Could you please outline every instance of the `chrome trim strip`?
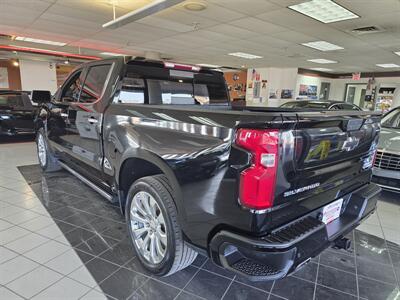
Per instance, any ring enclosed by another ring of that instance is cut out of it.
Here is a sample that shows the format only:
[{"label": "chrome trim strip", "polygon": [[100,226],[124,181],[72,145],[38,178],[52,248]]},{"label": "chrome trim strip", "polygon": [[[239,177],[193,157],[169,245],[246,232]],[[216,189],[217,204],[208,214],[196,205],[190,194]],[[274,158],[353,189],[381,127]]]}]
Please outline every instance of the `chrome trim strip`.
[{"label": "chrome trim strip", "polygon": [[375,182],[375,183],[384,189],[393,191],[398,192],[400,192],[400,188],[393,187],[391,186],[383,185]]},{"label": "chrome trim strip", "polygon": [[97,192],[102,196],[108,200],[112,202],[113,196],[109,194],[100,188],[83,176],[68,166],[62,162],[59,162],[60,166],[69,172],[80,180],[87,185]]}]

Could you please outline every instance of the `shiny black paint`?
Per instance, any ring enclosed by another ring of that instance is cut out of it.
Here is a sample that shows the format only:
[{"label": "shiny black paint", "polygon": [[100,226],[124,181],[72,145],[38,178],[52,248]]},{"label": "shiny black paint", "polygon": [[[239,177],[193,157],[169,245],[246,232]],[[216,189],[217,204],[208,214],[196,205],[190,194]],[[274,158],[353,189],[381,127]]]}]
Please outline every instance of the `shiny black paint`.
[{"label": "shiny black paint", "polygon": [[[229,105],[212,107],[127,104],[120,104],[116,101],[119,90],[119,84],[126,66],[122,59],[107,60],[114,65],[102,98],[94,104],[59,103],[62,89],[55,95],[54,102],[43,106],[37,125],[46,127],[51,147],[60,158],[110,193],[118,194],[123,205],[125,192],[120,186],[122,171],[128,160],[147,162],[166,175],[173,188],[180,223],[187,240],[197,247],[206,249],[210,238],[221,229],[225,229],[254,236],[260,236],[279,226],[308,213],[368,183],[371,176],[370,169],[362,170],[361,156],[366,156],[375,144],[379,131],[378,119],[373,113],[352,111],[340,112],[297,112],[291,110],[247,107],[240,110],[233,110]],[[234,145],[235,132],[238,127],[257,128],[279,128],[282,135],[275,205],[271,210],[256,214],[242,207],[238,200],[239,173],[250,164],[252,155]],[[77,119],[70,116],[71,111],[88,116],[92,114],[100,121],[94,126],[88,128],[94,133],[91,137],[83,136],[77,128]],[[333,146],[327,158],[307,162],[306,157],[319,142],[328,139]],[[350,152],[343,152],[341,148],[346,138],[353,135],[360,135],[360,145]],[[285,198],[284,192],[317,183],[319,187]],[[349,131],[346,124],[353,119],[360,120],[360,128]],[[129,174],[133,175],[147,171],[133,169]],[[81,151],[72,150],[78,143]],[[331,132],[326,138],[326,130]],[[90,63],[83,68],[96,64]]]},{"label": "shiny black paint", "polygon": [[31,105],[28,94],[24,92],[14,91],[6,90],[8,91],[0,91],[0,95],[16,97],[20,98],[19,105],[13,106],[4,106],[0,105],[0,135],[12,136],[23,135],[31,135],[35,133],[34,128],[34,117],[36,113],[36,108]]}]

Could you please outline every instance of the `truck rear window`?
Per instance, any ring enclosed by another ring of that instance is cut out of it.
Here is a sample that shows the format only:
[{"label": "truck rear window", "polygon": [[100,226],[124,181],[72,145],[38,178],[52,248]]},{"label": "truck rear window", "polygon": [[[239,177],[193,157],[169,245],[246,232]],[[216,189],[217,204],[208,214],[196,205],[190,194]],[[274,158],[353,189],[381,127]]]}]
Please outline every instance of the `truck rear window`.
[{"label": "truck rear window", "polygon": [[149,74],[128,74],[123,80],[122,85],[117,102],[129,104],[129,103],[159,105],[229,105],[227,92],[224,79],[222,74],[195,73],[191,72],[176,72],[169,70],[160,69],[157,73],[158,76],[153,77]]}]

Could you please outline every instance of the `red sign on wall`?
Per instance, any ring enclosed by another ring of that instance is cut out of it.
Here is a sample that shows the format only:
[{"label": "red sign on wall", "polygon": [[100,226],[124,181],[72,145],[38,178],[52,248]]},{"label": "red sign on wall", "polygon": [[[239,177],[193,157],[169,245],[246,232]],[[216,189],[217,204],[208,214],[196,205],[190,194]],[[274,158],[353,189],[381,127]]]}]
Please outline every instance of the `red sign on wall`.
[{"label": "red sign on wall", "polygon": [[359,72],[355,73],[352,73],[352,80],[360,80],[361,77],[361,73]]}]

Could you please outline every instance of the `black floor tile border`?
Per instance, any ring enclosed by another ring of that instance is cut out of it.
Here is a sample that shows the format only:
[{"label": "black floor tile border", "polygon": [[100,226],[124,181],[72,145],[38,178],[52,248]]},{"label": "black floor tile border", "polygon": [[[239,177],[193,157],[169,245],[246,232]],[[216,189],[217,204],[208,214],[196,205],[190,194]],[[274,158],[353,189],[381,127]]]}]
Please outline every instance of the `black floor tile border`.
[{"label": "black floor tile border", "polygon": [[[356,251],[361,248],[357,244],[361,238],[368,239],[377,243],[385,245],[391,264],[379,264],[385,266],[390,266],[395,272],[396,268],[392,263],[391,254],[397,259],[396,253],[400,253],[400,246],[367,234],[356,231],[350,236],[355,242],[354,252],[350,253],[334,250],[327,250],[319,257],[315,259],[302,270],[284,279],[273,282],[250,282],[212,264],[207,258],[199,256],[191,267],[168,278],[158,278],[150,275],[142,268],[134,254],[129,255],[129,243],[125,240],[126,234],[124,220],[119,214],[119,209],[111,205],[89,188],[68,173],[61,171],[50,175],[41,173],[40,168],[36,165],[18,167],[27,182],[32,184],[36,194],[65,235],[70,237],[73,242],[73,247],[88,270],[98,278],[97,282],[102,291],[112,299],[122,299],[126,294],[120,295],[113,290],[114,282],[118,281],[120,274],[138,274],[138,278],[147,279],[138,284],[132,285],[133,292],[127,296],[131,299],[144,299],[150,296],[154,299],[165,299],[172,295],[177,299],[192,299],[206,295],[211,300],[215,296],[230,299],[232,295],[248,295],[253,300],[259,299],[257,295],[266,295],[268,300],[285,299],[333,299],[334,295],[340,295],[345,299],[350,299],[366,297],[364,283],[368,281],[379,288],[372,293],[378,297],[388,292],[388,287],[393,287],[394,291],[398,286],[371,278],[365,277],[357,272],[357,259],[371,261],[374,256],[365,251],[361,257]],[[355,276],[356,288],[347,286],[334,286],[331,281],[323,281],[322,277],[327,271],[331,274],[340,274],[349,277]],[[61,191],[57,189],[58,182],[68,181],[69,188],[78,184],[83,194],[90,195],[92,203],[85,204],[88,199],[78,193],[69,191]],[[327,261],[323,256],[327,254],[344,259],[343,265],[335,264],[333,259]],[[112,240],[111,246],[96,248],[100,239]],[[199,287],[209,291],[215,282],[223,283],[209,295]],[[45,198],[40,186],[44,181],[49,192]],[[354,259],[354,266],[346,269],[345,261]],[[114,255],[125,255],[125,261],[115,258]],[[109,221],[116,226],[112,229],[105,225]],[[67,207],[70,214],[57,211]],[[102,212],[93,213],[93,208]],[[77,237],[83,238],[77,244]],[[130,281],[125,279],[128,284],[134,284]],[[165,294],[158,294],[162,289]],[[381,261],[387,262],[384,257]],[[59,198],[63,204],[58,203]],[[54,192],[55,198],[51,198]],[[81,235],[76,233],[87,233]],[[102,216],[103,211],[106,216]]]}]

